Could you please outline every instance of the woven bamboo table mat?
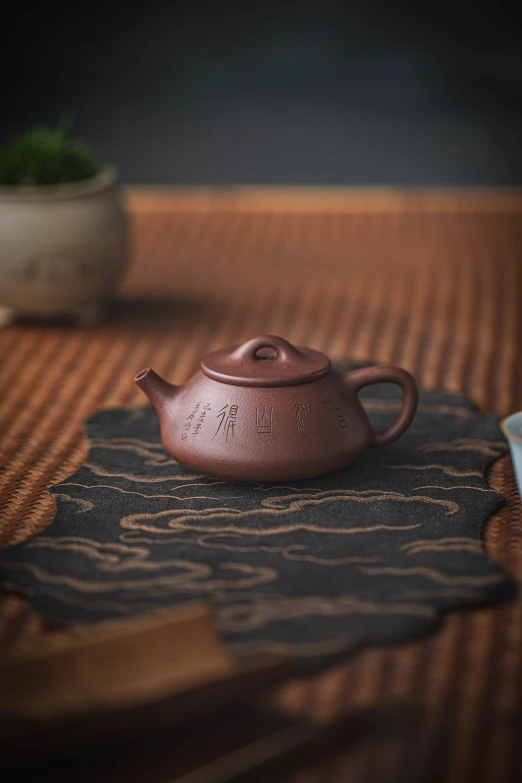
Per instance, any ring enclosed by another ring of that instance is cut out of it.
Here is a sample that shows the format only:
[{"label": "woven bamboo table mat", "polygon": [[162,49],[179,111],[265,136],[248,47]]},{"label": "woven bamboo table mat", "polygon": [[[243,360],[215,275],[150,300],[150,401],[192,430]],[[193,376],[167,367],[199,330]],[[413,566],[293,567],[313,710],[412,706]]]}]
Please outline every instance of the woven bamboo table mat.
[{"label": "woven bamboo table mat", "polygon": [[[50,523],[54,509],[45,489],[79,468],[85,453],[80,422],[97,408],[145,402],[132,380],[136,371],[148,364],[177,384],[195,371],[203,352],[264,332],[278,333],[299,344],[308,344],[333,356],[400,364],[415,374],[422,386],[466,392],[481,409],[502,415],[522,408],[522,363],[517,353],[522,329],[522,195],[514,192],[412,192],[302,189],[134,190],[127,193],[134,234],[132,266],[107,323],[91,330],[26,324],[12,327],[0,333],[0,510],[0,539],[3,546],[22,540]],[[324,675],[285,686],[278,699],[296,713],[327,717],[352,706],[369,705],[393,698],[413,698],[426,708],[421,740],[415,748],[396,741],[381,745],[378,753],[362,749],[293,777],[295,783],[370,781],[503,781],[522,780],[522,605],[522,598],[506,606],[446,616],[438,634],[427,640],[393,648],[370,650]],[[522,514],[508,457],[493,466],[488,481],[508,498],[508,504],[490,520],[484,539],[490,555],[518,580],[522,581]],[[0,646],[4,651],[33,646],[47,629],[18,598],[5,597],[0,605]]]}]

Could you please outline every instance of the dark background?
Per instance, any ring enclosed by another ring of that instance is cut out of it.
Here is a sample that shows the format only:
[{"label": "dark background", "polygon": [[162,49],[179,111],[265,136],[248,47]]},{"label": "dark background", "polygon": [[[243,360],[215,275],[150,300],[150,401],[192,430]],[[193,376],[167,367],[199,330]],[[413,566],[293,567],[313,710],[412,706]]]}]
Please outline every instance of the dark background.
[{"label": "dark background", "polygon": [[71,6],[25,5],[4,13],[1,35],[0,62],[4,76],[1,125],[4,136],[39,120],[55,122],[63,108],[76,109],[76,133],[118,164],[126,182],[189,184],[257,183],[467,185],[510,185],[522,183],[522,28],[520,11],[512,5],[430,4],[376,0],[263,3],[194,3],[165,2],[117,3],[109,0]]}]

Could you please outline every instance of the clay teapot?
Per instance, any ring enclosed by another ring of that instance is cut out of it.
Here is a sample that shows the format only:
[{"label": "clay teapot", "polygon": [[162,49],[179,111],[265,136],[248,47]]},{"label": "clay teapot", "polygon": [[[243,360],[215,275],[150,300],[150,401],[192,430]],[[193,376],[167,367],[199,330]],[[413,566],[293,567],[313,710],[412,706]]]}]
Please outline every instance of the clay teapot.
[{"label": "clay teapot", "polygon": [[[416,382],[408,372],[395,366],[373,366],[341,374],[333,371],[328,357],[317,350],[294,346],[278,336],[265,335],[250,339],[241,345],[215,351],[204,357],[200,371],[181,387],[170,385],[151,369],[142,370],[134,379],[153,404],[160,420],[162,441],[167,451],[179,462],[197,472],[230,480],[263,481],[287,481],[314,477],[345,467],[369,446],[382,446],[392,443],[404,433],[416,413],[418,398]],[[399,384],[403,394],[402,406],[394,423],[384,431],[374,432],[357,395],[361,387],[382,382]]]}]

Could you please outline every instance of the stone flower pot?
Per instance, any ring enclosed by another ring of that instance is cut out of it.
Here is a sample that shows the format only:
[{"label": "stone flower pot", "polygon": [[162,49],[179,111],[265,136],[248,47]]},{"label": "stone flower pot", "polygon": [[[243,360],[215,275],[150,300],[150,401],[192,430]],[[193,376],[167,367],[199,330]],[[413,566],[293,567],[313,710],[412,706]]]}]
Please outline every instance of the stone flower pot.
[{"label": "stone flower pot", "polygon": [[95,177],[77,183],[32,187],[0,186],[0,325],[7,325],[19,315],[42,317],[67,315],[81,325],[98,322],[104,311],[104,302],[119,282],[127,267],[128,227],[117,184],[117,172],[110,167]]}]

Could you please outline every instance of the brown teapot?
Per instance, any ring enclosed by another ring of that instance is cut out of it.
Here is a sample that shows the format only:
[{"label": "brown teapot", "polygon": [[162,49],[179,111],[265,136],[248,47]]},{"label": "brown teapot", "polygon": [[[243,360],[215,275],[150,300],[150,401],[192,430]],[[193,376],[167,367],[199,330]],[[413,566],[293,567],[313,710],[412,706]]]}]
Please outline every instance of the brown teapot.
[{"label": "brown teapot", "polygon": [[[142,370],[134,379],[153,404],[160,420],[162,440],[166,449],[177,461],[198,472],[230,480],[262,481],[285,481],[310,478],[345,467],[368,447],[390,444],[402,435],[411,423],[418,405],[418,393],[415,379],[405,370],[392,366],[373,366],[341,374],[332,370],[330,361],[326,355],[310,348],[296,347],[280,337],[266,335],[250,339],[241,345],[212,352],[203,359],[200,371],[181,387],[170,385],[151,369]],[[357,395],[363,386],[389,381],[399,385],[403,393],[402,407],[395,422],[383,432],[374,432]]]}]

